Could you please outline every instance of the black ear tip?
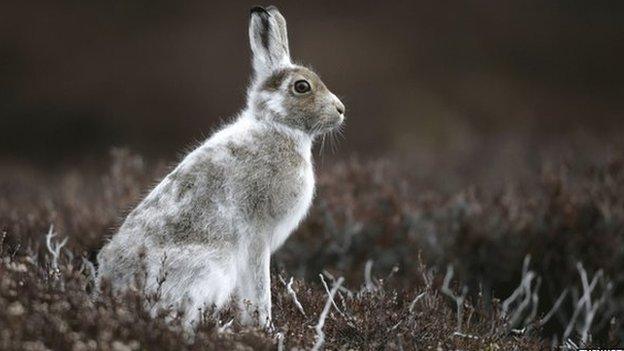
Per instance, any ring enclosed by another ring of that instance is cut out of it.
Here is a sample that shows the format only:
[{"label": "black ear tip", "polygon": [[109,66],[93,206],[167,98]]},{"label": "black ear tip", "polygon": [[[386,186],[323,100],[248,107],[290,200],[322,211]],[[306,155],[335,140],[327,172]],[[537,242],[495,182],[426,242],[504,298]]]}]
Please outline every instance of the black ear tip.
[{"label": "black ear tip", "polygon": [[250,10],[250,14],[259,13],[261,13],[268,14],[267,10],[263,7],[261,6],[253,6]]}]

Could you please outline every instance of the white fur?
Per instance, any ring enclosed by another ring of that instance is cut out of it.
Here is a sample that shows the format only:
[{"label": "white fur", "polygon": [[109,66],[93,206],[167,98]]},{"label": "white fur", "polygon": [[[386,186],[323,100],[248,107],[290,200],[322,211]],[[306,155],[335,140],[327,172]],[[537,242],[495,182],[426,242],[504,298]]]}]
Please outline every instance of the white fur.
[{"label": "white fur", "polygon": [[[166,255],[165,270],[169,267],[186,267],[184,272],[177,271],[167,279],[174,279],[176,284],[164,284],[161,293],[163,302],[155,307],[166,307],[183,308],[189,326],[196,324],[199,310],[213,307],[220,308],[228,302],[234,293],[253,300],[253,279],[257,279],[249,271],[249,262],[257,252],[251,252],[247,249],[256,238],[252,236],[242,236],[237,246],[222,248],[217,251],[203,245],[188,245],[182,246],[172,245],[160,246],[142,233],[125,234],[122,227],[118,236],[127,236],[124,243],[129,248],[142,246],[146,248],[146,266],[148,271],[147,292],[155,292],[158,288],[159,271],[163,270],[162,258]],[[266,251],[262,252],[263,276],[268,278],[270,254],[279,248],[306,215],[313,199],[315,181],[311,157],[312,137],[302,132],[277,123],[261,122],[249,111],[245,109],[236,121],[216,133],[204,143],[187,155],[184,159],[171,173],[186,169],[201,161],[207,157],[218,163],[228,164],[232,157],[227,150],[226,145],[254,145],[250,141],[254,133],[280,133],[287,136],[295,142],[296,149],[305,161],[299,172],[303,187],[302,194],[281,221],[274,224],[274,230],[268,234],[269,243]],[[158,227],[164,226],[165,217],[176,216],[179,208],[193,198],[176,200],[171,191],[165,191],[171,180],[168,176],[154,188],[144,201],[156,201],[170,205],[163,206],[163,212],[144,211],[136,215],[142,221],[154,224]],[[220,221],[228,223],[240,232],[253,233],[258,230],[242,220],[232,199],[228,198],[225,202],[217,204]],[[260,311],[261,319],[270,320],[270,294],[267,301],[250,301],[265,310]],[[248,322],[252,319],[248,313],[243,320]]]},{"label": "white fur", "polygon": [[305,184],[303,193],[296,206],[293,207],[292,214],[283,221],[279,223],[271,237],[271,252],[273,252],[283,245],[283,244],[292,232],[306,215],[311,205],[314,194],[315,186],[314,172],[311,163],[310,165],[301,171],[301,177],[305,179]]},{"label": "white fur", "polygon": [[[99,277],[110,279],[115,289],[122,289],[131,283],[137,271],[137,253],[143,250],[147,276],[146,287],[149,292],[160,292],[162,300],[157,307],[183,308],[189,327],[197,322],[199,311],[213,306],[219,309],[236,296],[243,311],[242,323],[254,321],[266,326],[271,320],[270,255],[281,246],[306,215],[312,203],[315,185],[311,152],[313,135],[280,122],[276,117],[289,115],[281,93],[258,90],[258,85],[262,76],[291,65],[286,43],[271,43],[270,48],[262,47],[258,30],[263,30],[258,15],[252,15],[250,30],[255,78],[249,91],[247,107],[234,122],[224,127],[187,155],[173,171],[157,185],[130,215],[110,242],[97,255],[100,262]],[[274,7],[265,10],[271,14],[271,40],[286,39],[285,21]],[[264,101],[266,111],[256,111],[253,101]],[[252,318],[252,313],[245,308],[247,300],[258,313],[258,319]],[[263,212],[262,206],[272,206],[269,214]],[[163,284],[159,284],[163,272],[167,275]],[[287,82],[283,82],[280,90],[285,91]],[[279,174],[282,178],[274,179],[272,174]],[[186,235],[199,235],[190,239]],[[273,171],[281,167],[281,173]]]}]

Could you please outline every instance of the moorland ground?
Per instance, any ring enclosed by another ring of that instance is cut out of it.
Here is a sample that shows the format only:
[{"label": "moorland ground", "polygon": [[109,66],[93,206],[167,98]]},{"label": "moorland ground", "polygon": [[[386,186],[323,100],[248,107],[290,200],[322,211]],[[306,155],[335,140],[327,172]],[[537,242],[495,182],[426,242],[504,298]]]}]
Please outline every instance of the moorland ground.
[{"label": "moorland ground", "polygon": [[[569,143],[544,148],[536,155],[517,154],[507,145],[499,145],[502,152],[481,152],[471,158],[464,155],[417,155],[368,159],[354,157],[339,161],[325,159],[318,161],[318,190],[310,215],[272,260],[273,330],[267,331],[239,326],[232,318],[236,311],[223,311],[217,320],[207,317],[193,338],[186,335],[177,318],[150,318],[143,308],[159,296],[146,296],[139,290],[115,297],[106,292],[96,299],[91,298],[93,266],[96,254],[126,214],[169,168],[170,161],[147,160],[125,149],[115,149],[102,161],[87,160],[50,169],[6,161],[0,180],[0,349],[44,350],[239,349],[311,348],[319,339],[319,317],[326,304],[331,308],[321,328],[326,349],[388,349],[543,350],[555,345],[588,345],[615,346],[624,342],[622,319],[624,288],[624,154],[621,145],[603,142],[589,146]],[[345,279],[331,301],[327,296],[341,276]],[[497,150],[490,145],[482,150]]]}]

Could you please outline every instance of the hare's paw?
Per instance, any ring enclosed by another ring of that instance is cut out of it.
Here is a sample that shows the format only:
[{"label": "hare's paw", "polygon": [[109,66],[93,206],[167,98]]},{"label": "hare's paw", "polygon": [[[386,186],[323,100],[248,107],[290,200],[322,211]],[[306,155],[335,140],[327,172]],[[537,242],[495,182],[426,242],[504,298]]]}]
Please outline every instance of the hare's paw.
[{"label": "hare's paw", "polygon": [[270,305],[265,304],[261,306],[257,305],[246,299],[243,299],[240,304],[240,321],[241,325],[248,326],[258,326],[265,329],[270,330],[272,325],[271,313],[271,309]]}]

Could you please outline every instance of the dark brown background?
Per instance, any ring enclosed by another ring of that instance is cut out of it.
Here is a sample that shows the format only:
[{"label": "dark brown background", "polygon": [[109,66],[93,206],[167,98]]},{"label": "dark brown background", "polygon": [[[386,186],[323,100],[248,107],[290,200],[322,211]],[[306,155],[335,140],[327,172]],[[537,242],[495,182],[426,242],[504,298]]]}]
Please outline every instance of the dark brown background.
[{"label": "dark brown background", "polygon": [[[384,2],[362,1],[275,1],[289,21],[291,50],[296,61],[312,65],[347,105],[348,126],[338,152],[364,154],[409,153],[413,150],[463,149],[482,140],[520,135],[530,144],[532,140],[581,134],[601,138],[604,134],[617,135],[624,123],[624,1],[492,1],[461,2],[441,1]],[[0,7],[0,157],[16,160],[55,161],[103,153],[115,144],[160,157],[169,157],[207,136],[218,123],[242,109],[250,69],[247,36],[248,2],[111,0],[89,1],[4,2]]]}]

